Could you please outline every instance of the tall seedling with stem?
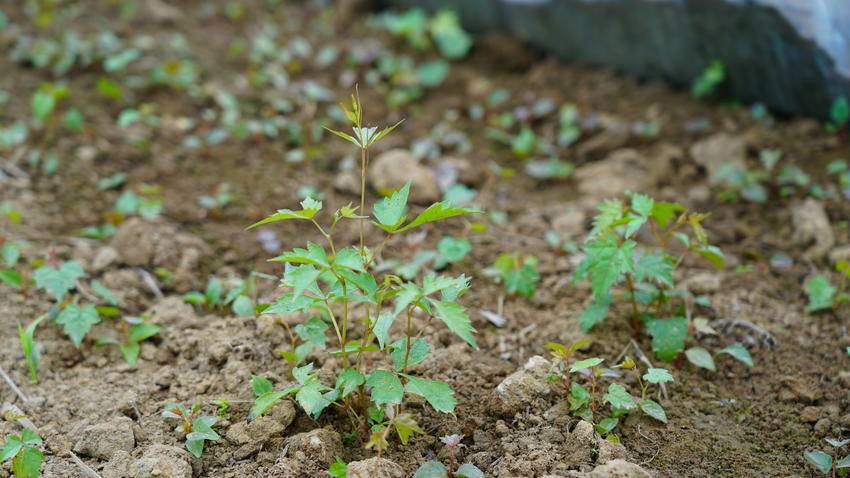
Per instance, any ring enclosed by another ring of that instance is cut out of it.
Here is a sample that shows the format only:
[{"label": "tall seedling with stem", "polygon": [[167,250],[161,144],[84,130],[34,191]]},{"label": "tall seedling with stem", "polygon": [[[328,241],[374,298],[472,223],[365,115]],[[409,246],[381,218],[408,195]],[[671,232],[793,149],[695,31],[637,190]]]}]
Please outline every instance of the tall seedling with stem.
[{"label": "tall seedling with stem", "polygon": [[[302,343],[295,346],[295,364],[315,350],[322,350],[328,345],[327,333],[330,329],[339,347],[329,353],[340,358],[341,368],[332,387],[323,383],[316,374],[313,362],[291,370],[296,384],[278,391],[266,380],[258,378],[253,381],[256,399],[248,419],[260,415],[286,396],[292,395],[306,413],[315,418],[331,405],[347,413],[355,433],[369,427],[371,437],[365,445],[380,452],[388,447],[390,432],[394,430],[404,445],[413,433],[423,433],[411,414],[403,411],[404,396],[415,395],[423,398],[438,411],[452,413],[457,402],[449,384],[416,376],[410,369],[425,359],[432,349],[423,334],[435,317],[471,346],[476,347],[470,318],[458,300],[469,288],[469,278],[428,275],[419,283],[391,275],[377,276],[373,273],[374,258],[393,236],[442,219],[480,212],[469,208],[456,207],[447,201],[435,203],[408,221],[407,204],[411,182],[373,205],[371,215],[365,215],[365,181],[369,148],[393,130],[397,125],[382,129],[363,126],[361,105],[357,95],[352,95],[350,105],[343,105],[343,110],[353,128],[353,135],[331,130],[334,134],[356,145],[361,150],[361,203],[359,207],[343,206],[334,213],[329,226],[324,226],[316,219],[324,205],[311,197],[302,201],[300,210],[282,209],[250,227],[286,220],[307,221],[314,225],[326,242],[326,247],[311,242],[304,248],[296,248],[271,260],[285,264],[282,282],[285,292],[262,313],[304,312],[310,318],[293,329]],[[360,246],[339,247],[333,237],[336,226],[344,220],[359,220]],[[374,252],[366,245],[365,220],[370,221],[385,234]],[[391,329],[398,316],[405,320],[402,337],[392,337]],[[426,315],[425,323],[415,326],[415,315],[418,311]]]}]

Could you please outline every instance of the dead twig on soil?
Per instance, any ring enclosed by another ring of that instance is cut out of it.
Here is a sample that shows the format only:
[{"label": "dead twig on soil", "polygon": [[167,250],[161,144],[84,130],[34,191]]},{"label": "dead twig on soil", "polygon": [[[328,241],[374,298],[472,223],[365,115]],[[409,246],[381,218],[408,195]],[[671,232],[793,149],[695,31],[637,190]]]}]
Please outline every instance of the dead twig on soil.
[{"label": "dead twig on soil", "polygon": [[157,283],[155,278],[147,271],[141,268],[138,268],[137,271],[142,280],[149,289],[155,296],[158,299],[162,299],[164,296]]},{"label": "dead twig on soil", "polygon": [[2,367],[0,367],[0,375],[13,391],[25,404],[29,402],[29,400],[26,396],[15,383]]},{"label": "dead twig on soil", "polygon": [[776,342],[773,336],[765,329],[749,321],[741,319],[719,319],[713,321],[709,324],[712,328],[721,329],[726,336],[731,335],[732,329],[740,327],[748,330],[759,336],[759,339],[763,346],[770,348],[774,347]]},{"label": "dead twig on soil", "polygon": [[71,460],[75,463],[82,473],[82,474],[88,478],[103,478],[98,473],[82,461],[74,452],[69,450],[68,452]]}]

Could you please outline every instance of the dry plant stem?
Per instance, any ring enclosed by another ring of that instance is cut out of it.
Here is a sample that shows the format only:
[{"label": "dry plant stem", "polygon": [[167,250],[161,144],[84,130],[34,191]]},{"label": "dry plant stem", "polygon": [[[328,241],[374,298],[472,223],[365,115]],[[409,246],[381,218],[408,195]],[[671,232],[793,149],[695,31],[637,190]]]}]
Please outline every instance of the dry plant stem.
[{"label": "dry plant stem", "polygon": [[[654,368],[653,364],[650,361],[634,339],[630,339],[630,345],[634,348],[637,358],[642,362],[649,368]],[[661,389],[663,396],[665,400],[669,399],[669,398],[665,383],[661,382],[659,385]]]},{"label": "dry plant stem", "polygon": [[27,397],[20,389],[2,367],[0,367],[0,375],[3,379],[9,386],[12,390],[25,404],[29,402],[29,400]]},{"label": "dry plant stem", "polygon": [[69,455],[71,459],[77,466],[80,470],[82,474],[88,478],[103,478],[97,472],[83,462],[74,452],[69,450]]},{"label": "dry plant stem", "polygon": [[412,336],[411,323],[412,321],[410,308],[408,307],[407,311],[406,332],[406,347],[404,360],[403,373],[407,373],[408,364],[409,360],[409,356],[411,348],[411,334]]}]

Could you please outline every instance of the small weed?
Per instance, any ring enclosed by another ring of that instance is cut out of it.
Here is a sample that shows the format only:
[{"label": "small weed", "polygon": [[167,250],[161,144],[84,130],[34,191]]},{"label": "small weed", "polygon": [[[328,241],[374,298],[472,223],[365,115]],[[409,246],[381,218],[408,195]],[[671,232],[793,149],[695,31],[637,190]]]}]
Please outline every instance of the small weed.
[{"label": "small weed", "polygon": [[817,469],[820,473],[825,475],[829,474],[834,478],[838,476],[839,470],[850,469],[850,454],[838,460],[838,450],[846,446],[850,441],[831,438],[824,439],[831,447],[831,454],[820,450],[808,451],[803,454],[806,461]]},{"label": "small weed", "polygon": [[714,60],[693,83],[691,89],[691,93],[694,98],[703,98],[712,95],[720,84],[724,81],[726,76],[724,64],[718,60]]},{"label": "small weed", "polygon": [[532,297],[535,291],[540,276],[537,270],[537,265],[538,261],[536,257],[515,252],[516,253],[503,253],[499,255],[493,264],[493,269],[497,271],[506,291],[510,294],[519,294],[526,297]]},{"label": "small weed", "polygon": [[817,275],[808,280],[804,285],[804,289],[808,297],[808,304],[806,308],[806,312],[813,313],[828,310],[836,309],[845,303],[850,303],[850,292],[847,291],[848,279],[850,279],[850,262],[844,260],[840,260],[836,263],[835,270],[840,276],[840,280],[837,286],[833,285],[827,276],[823,275]]},{"label": "small weed", "polygon": [[198,458],[202,456],[206,441],[217,441],[221,437],[211,428],[218,422],[219,418],[214,416],[204,416],[194,417],[198,412],[200,407],[196,405],[190,410],[186,408],[183,404],[167,404],[162,414],[163,417],[180,420],[180,425],[186,436],[185,447],[193,455]]},{"label": "small weed", "polygon": [[0,462],[11,462],[11,470],[15,478],[38,478],[40,475],[41,467],[44,457],[42,452],[37,447],[43,443],[42,438],[34,431],[26,427],[20,435],[7,435],[5,444],[0,449]]},{"label": "small weed", "polygon": [[457,449],[464,446],[461,442],[465,436],[459,434],[447,435],[439,439],[447,447],[449,454],[449,466],[447,467],[440,462],[435,460],[430,461],[423,464],[419,467],[412,478],[484,478],[484,473],[474,465],[468,463],[460,465],[456,469],[456,459]]}]

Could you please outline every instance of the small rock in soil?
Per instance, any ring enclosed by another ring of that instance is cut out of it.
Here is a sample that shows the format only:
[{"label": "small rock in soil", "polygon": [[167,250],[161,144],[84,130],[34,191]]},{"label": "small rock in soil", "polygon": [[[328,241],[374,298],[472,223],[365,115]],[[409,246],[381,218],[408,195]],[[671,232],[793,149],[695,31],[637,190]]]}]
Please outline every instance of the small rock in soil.
[{"label": "small rock in soil", "polygon": [[592,451],[597,445],[597,436],[592,424],[586,421],[582,420],[577,423],[575,427],[568,437],[567,448],[572,463],[581,464],[586,464],[591,463]]},{"label": "small rock in soil", "polygon": [[478,186],[484,181],[485,177],[484,171],[472,160],[467,158],[456,156],[446,156],[440,159],[440,164],[450,168],[457,173],[457,181],[470,186]]},{"label": "small rock in soil", "polygon": [[400,149],[394,149],[379,155],[372,163],[369,168],[368,177],[371,186],[380,194],[388,194],[404,186],[408,180],[412,181],[409,198],[411,203],[421,204],[433,202],[440,199],[440,192],[435,175],[432,170],[416,161],[408,150]]},{"label": "small rock in soil", "polygon": [[610,462],[614,460],[625,460],[627,457],[626,449],[621,443],[614,443],[608,440],[599,438],[598,443],[598,455],[596,461],[597,465],[602,465]]},{"label": "small rock in soil", "polygon": [[359,195],[360,193],[361,186],[359,174],[353,171],[339,171],[336,175],[333,182],[334,189],[340,192],[347,193],[355,195]]},{"label": "small rock in soil", "polygon": [[184,302],[182,298],[173,296],[162,299],[152,306],[147,313],[150,317],[152,323],[171,329],[175,328],[178,324],[184,325],[193,323],[197,317],[192,306]]},{"label": "small rock in soil", "polygon": [[210,254],[210,249],[203,240],[190,234],[179,232],[176,226],[167,223],[146,221],[133,217],[119,227],[110,244],[118,253],[122,262],[130,266],[164,267],[173,273],[171,285],[180,292],[186,292],[196,286],[194,273],[203,258]]},{"label": "small rock in soil", "polygon": [[604,159],[581,166],[574,173],[583,201],[594,204],[601,200],[620,196],[626,191],[643,192],[653,187],[659,179],[659,173],[667,169],[667,165],[661,165],[662,161],[656,159],[650,160],[634,149],[621,149],[613,152]]},{"label": "small rock in soil", "polygon": [[129,417],[122,416],[113,418],[108,421],[88,426],[78,433],[78,437],[73,449],[78,454],[109,461],[118,451],[131,452],[135,446],[135,439],[133,431],[133,422]]},{"label": "small rock in soil", "polygon": [[809,247],[805,253],[805,257],[816,260],[825,257],[835,243],[834,235],[827,215],[822,203],[814,198],[807,198],[806,200],[792,204],[791,208],[792,222],[794,230],[792,240],[800,246]]},{"label": "small rock in soil", "polygon": [[821,411],[819,407],[811,406],[807,406],[801,411],[800,416],[800,420],[806,423],[813,423],[817,422],[821,415]]},{"label": "small rock in soil", "polygon": [[681,283],[681,287],[693,293],[698,295],[715,293],[720,289],[722,280],[720,275],[712,272],[703,271],[701,272],[696,272]]},{"label": "small rock in soil", "polygon": [[586,216],[585,212],[579,209],[571,209],[566,212],[556,217],[552,221],[552,227],[560,236],[560,240],[566,240],[578,238],[585,234],[585,226]]},{"label": "small rock in soil", "polygon": [[265,414],[249,422],[241,420],[230,426],[225,435],[228,442],[237,445],[243,445],[254,443],[261,445],[270,439],[275,436],[281,435],[286,428],[291,424],[295,417],[296,411],[293,403],[287,400],[279,403],[273,407]]},{"label": "small rock in soil", "polygon": [[540,356],[533,356],[527,362],[522,369],[508,376],[496,387],[495,394],[499,408],[505,415],[513,415],[522,411],[536,400],[551,393],[551,389],[546,377],[551,365],[549,361]]},{"label": "small rock in soil", "polygon": [[845,245],[836,247],[829,252],[829,258],[831,263],[835,264],[840,261],[850,261],[850,245]]},{"label": "small rock in soil", "polygon": [[158,444],[154,444],[147,448],[141,458],[132,464],[130,477],[135,478],[192,478],[193,474],[193,460],[191,455],[187,451],[182,448]]},{"label": "small rock in soil", "polygon": [[325,468],[335,461],[336,457],[341,455],[343,449],[341,437],[336,431],[326,428],[321,428],[304,433],[300,433],[291,437],[288,442],[289,446],[288,453],[292,455],[295,459],[309,459],[318,463]]},{"label": "small rock in soil", "polygon": [[403,469],[395,463],[389,460],[377,457],[365,460],[349,463],[347,467],[347,478],[404,478],[405,475]]},{"label": "small rock in soil", "polygon": [[95,272],[101,272],[117,262],[120,258],[117,250],[109,246],[104,246],[98,250],[92,261],[92,270]]},{"label": "small rock in soil", "polygon": [[746,142],[742,137],[734,136],[724,133],[720,133],[695,143],[690,149],[690,154],[694,161],[701,166],[707,171],[709,179],[714,178],[721,167],[725,164],[730,163],[740,167],[745,167],[746,151]]},{"label": "small rock in soil", "polygon": [[588,478],[652,478],[652,476],[647,470],[636,464],[628,462],[622,459],[616,459],[597,467],[589,473]]}]

